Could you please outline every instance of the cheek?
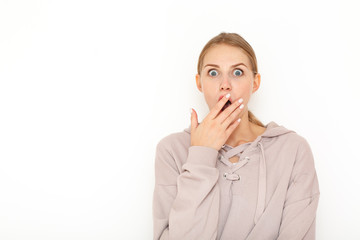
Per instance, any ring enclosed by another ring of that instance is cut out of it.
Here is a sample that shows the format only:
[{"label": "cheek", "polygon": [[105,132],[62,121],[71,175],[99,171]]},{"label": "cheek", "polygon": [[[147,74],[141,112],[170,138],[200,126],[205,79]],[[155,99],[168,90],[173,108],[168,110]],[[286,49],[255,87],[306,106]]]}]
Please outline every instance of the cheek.
[{"label": "cheek", "polygon": [[213,92],[209,91],[203,91],[205,100],[210,109],[217,103],[216,98],[216,93],[214,90]]},{"label": "cheek", "polygon": [[237,87],[236,91],[239,95],[238,96],[243,98],[245,103],[247,103],[249,100],[251,96],[252,92],[252,85],[250,81],[246,81]]},{"label": "cheek", "polygon": [[206,81],[208,80],[204,79],[202,81],[202,90],[206,102],[210,109],[212,107],[217,103],[216,98],[218,95],[218,87],[216,84],[216,82]]}]

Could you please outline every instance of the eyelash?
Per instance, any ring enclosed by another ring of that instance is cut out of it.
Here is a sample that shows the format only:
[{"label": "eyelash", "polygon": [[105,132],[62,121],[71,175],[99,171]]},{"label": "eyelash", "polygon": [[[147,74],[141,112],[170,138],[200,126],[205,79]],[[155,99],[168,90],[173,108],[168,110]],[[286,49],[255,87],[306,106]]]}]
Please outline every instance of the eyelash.
[{"label": "eyelash", "polygon": [[208,74],[210,77],[216,77],[218,76],[213,76],[209,73],[214,70],[217,72],[217,70],[215,69],[209,69]]}]

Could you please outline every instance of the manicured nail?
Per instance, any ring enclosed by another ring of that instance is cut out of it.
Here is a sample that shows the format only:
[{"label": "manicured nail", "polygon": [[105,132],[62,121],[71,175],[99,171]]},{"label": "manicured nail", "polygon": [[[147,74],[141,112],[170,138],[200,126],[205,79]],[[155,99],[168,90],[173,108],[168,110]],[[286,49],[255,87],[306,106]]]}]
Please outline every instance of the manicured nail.
[{"label": "manicured nail", "polygon": [[244,105],[242,103],[239,108],[242,109],[244,108]]},{"label": "manicured nail", "polygon": [[230,97],[230,93],[229,93],[224,97],[229,98]]},{"label": "manicured nail", "polygon": [[236,121],[240,122],[242,120],[240,118]]},{"label": "manicured nail", "polygon": [[242,97],[241,99],[238,100],[239,103],[242,103],[243,101]]}]

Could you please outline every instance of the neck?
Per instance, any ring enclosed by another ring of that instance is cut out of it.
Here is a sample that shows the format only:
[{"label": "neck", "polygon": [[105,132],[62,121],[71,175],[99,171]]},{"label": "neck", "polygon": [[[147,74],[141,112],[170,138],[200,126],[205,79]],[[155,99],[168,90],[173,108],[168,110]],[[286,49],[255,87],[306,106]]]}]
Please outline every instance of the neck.
[{"label": "neck", "polygon": [[244,143],[251,142],[253,141],[267,129],[250,122],[248,118],[248,112],[247,108],[246,110],[241,118],[241,122],[229,137],[226,142],[227,145],[234,147]]}]

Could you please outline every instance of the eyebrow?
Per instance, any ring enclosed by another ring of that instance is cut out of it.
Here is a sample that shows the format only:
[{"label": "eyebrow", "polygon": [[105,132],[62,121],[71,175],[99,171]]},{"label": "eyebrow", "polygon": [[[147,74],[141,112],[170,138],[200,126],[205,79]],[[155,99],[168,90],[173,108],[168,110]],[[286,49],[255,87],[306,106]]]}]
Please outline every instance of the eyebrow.
[{"label": "eyebrow", "polygon": [[[247,69],[247,66],[243,63],[238,63],[233,65],[230,67],[235,67],[241,65],[245,66]],[[219,65],[213,64],[207,64],[203,67],[206,68],[204,67],[210,66],[220,68]]]}]

